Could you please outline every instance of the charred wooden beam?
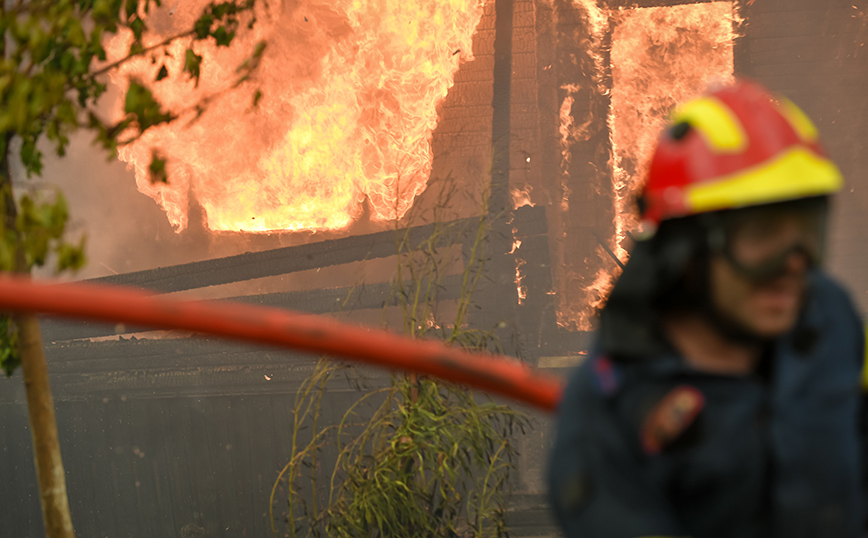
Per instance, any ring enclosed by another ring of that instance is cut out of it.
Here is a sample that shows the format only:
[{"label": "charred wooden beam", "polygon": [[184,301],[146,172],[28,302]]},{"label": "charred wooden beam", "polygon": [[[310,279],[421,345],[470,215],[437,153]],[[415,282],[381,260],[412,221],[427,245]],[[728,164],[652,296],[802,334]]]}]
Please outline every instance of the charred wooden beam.
[{"label": "charred wooden beam", "polygon": [[[396,306],[400,304],[399,291],[396,285],[389,282],[349,287],[333,288],[242,296],[223,299],[229,301],[290,309],[302,312],[316,314],[324,314],[367,309],[378,309],[388,306]],[[54,318],[47,318],[41,323],[45,342],[54,342],[137,333],[153,330],[145,327],[123,326],[94,322],[72,322]],[[461,294],[462,275],[450,275],[442,279],[436,286],[438,300],[457,300]],[[412,282],[405,282],[402,289],[410,289]]]},{"label": "charred wooden beam", "polygon": [[[281,274],[280,270],[299,266],[300,262],[295,258],[305,258],[303,248],[315,246],[327,254],[313,257],[324,266],[375,257],[371,253],[382,252],[375,245],[384,244],[387,234],[392,242],[380,257],[395,254],[395,231],[345,239],[359,241],[353,242],[342,239],[298,247],[290,247],[150,270],[91,280],[103,283],[135,284],[160,291],[179,291],[178,286],[201,287],[232,282],[231,277],[240,276],[244,279],[255,278],[254,272],[268,272],[267,276]],[[225,300],[261,305],[286,308],[308,313],[325,314],[345,310],[373,309],[396,305],[395,286],[389,283],[380,283],[360,286],[322,289],[232,297]],[[45,340],[51,342],[129,334],[149,330],[143,327],[122,326],[93,322],[75,322],[46,318],[42,327]],[[547,245],[545,208],[526,206],[516,211],[513,224],[523,237],[532,239],[535,244],[542,241]],[[444,278],[439,285],[438,299],[452,300],[460,297],[461,275],[452,275]],[[466,243],[476,235],[461,232],[478,224],[478,219],[470,218],[437,225],[451,227],[460,233],[460,239]],[[409,229],[409,243],[414,246],[436,232],[433,224]],[[548,255],[534,254],[535,263],[549,264]],[[550,290],[550,275],[539,285]],[[305,269],[321,266],[310,263]],[[412,283],[404,282],[405,289]]]},{"label": "charred wooden beam", "polygon": [[[46,345],[46,352],[51,371],[55,401],[135,399],[270,394],[294,394],[314,370],[317,356],[270,347],[238,344],[216,339],[190,337],[175,339],[126,339],[100,342],[80,341]],[[333,376],[327,387],[329,393],[376,389],[389,383],[390,372],[367,366],[355,366]],[[10,390],[0,392],[0,406],[24,401],[23,384],[11,384]]]},{"label": "charred wooden beam", "polygon": [[524,335],[525,346],[539,350],[547,343],[554,338],[557,327],[552,274],[551,257],[546,216],[544,211],[530,206],[525,206],[515,210],[514,233],[517,245],[513,252],[517,268],[517,276],[521,275],[521,288],[525,295],[519,306],[519,322]]},{"label": "charred wooden beam", "polygon": [[491,188],[489,202],[489,214],[495,217],[502,216],[511,208],[509,204],[509,185],[510,157],[512,56],[513,22],[513,0],[495,0],[495,27],[493,81],[492,110],[492,155]]},{"label": "charred wooden beam", "polygon": [[[396,254],[399,237],[405,230],[393,230],[259,252],[244,254],[93,279],[89,282],[134,286],[166,293],[229,283],[372,259],[389,257]],[[414,246],[426,240],[447,225],[458,232],[470,229],[478,223],[478,219],[468,218],[445,223],[434,223],[410,228],[407,232],[409,244]],[[460,233],[461,240],[466,240],[467,234]]]},{"label": "charred wooden beam", "polygon": [[509,195],[510,173],[511,118],[512,112],[511,101],[514,0],[495,0],[495,27],[492,108],[492,158],[490,192],[488,203],[489,233],[487,240],[488,263],[485,269],[486,278],[480,287],[481,299],[487,307],[479,315],[479,322],[483,328],[492,330],[502,352],[508,355],[518,355],[520,333],[517,329],[516,311],[518,298],[514,290],[515,268],[513,256],[509,253],[512,242],[511,225],[513,209]]}]

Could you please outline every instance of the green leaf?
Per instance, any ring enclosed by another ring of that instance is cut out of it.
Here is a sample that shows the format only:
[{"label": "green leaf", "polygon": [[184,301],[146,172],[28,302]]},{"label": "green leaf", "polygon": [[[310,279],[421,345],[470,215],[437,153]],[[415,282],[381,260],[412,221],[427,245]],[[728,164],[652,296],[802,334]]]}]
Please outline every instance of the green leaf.
[{"label": "green leaf", "polygon": [[186,49],[184,71],[190,74],[190,77],[194,79],[196,87],[198,87],[202,58],[203,57],[195,53],[193,49]]},{"label": "green leaf", "polygon": [[221,19],[231,12],[229,11],[234,7],[228,2],[220,4],[212,5],[211,8],[211,12],[216,18]]},{"label": "green leaf", "polygon": [[210,34],[212,25],[214,21],[214,17],[208,12],[206,12],[195,22],[194,27],[194,31],[198,39],[203,39],[207,38]]},{"label": "green leaf", "polygon": [[218,46],[224,46],[228,47],[231,43],[235,36],[235,31],[230,31],[232,32],[227,31],[225,26],[219,26],[213,35]]},{"label": "green leaf", "polygon": [[144,47],[141,41],[134,41],[130,46],[128,52],[129,56],[135,56],[142,53],[144,51]]},{"label": "green leaf", "polygon": [[82,237],[79,243],[75,245],[66,242],[62,242],[58,245],[56,250],[57,260],[57,265],[56,269],[59,273],[68,270],[75,271],[83,267],[86,262],[85,250],[86,238]]},{"label": "green leaf", "polygon": [[[144,9],[145,14],[149,14],[150,12],[150,7],[152,0],[145,0],[145,4]],[[157,7],[161,6],[161,1],[159,0],[153,0]]]},{"label": "green leaf", "polygon": [[20,154],[21,159],[28,177],[35,175],[41,175],[43,166],[42,159],[42,152],[38,149],[35,138],[30,137],[23,138]]},{"label": "green leaf", "polygon": [[11,377],[14,372],[21,363],[21,358],[18,349],[18,335],[10,318],[7,314],[0,317],[0,366],[7,377]]},{"label": "green leaf", "polygon": [[168,183],[167,170],[166,166],[167,160],[159,152],[158,150],[154,149],[151,156],[151,161],[149,165],[149,169],[150,181],[153,183]]},{"label": "green leaf", "polygon": [[104,24],[111,20],[117,20],[118,11],[114,9],[113,2],[110,0],[94,0],[91,12],[91,16],[97,24]]},{"label": "green leaf", "polygon": [[146,28],[144,21],[137,16],[129,22],[129,26],[132,31],[137,42],[141,40],[143,33]]},{"label": "green leaf", "polygon": [[76,19],[72,19],[65,27],[66,38],[72,46],[79,48],[85,47],[87,43],[87,39],[80,21]]},{"label": "green leaf", "polygon": [[62,239],[69,216],[68,208],[65,198],[58,190],[53,201],[45,202],[39,200],[39,196],[23,195],[19,202],[20,209],[16,223],[21,239],[20,245],[24,251],[28,267],[39,267],[45,264],[51,251],[56,250],[62,243]]},{"label": "green leaf", "polygon": [[46,207],[49,212],[49,218],[47,228],[53,239],[58,239],[62,236],[69,217],[68,205],[62,192],[58,191],[56,197],[54,204],[46,204]]},{"label": "green leaf", "polygon": [[160,69],[155,80],[160,81],[167,77],[168,77],[168,73],[167,69],[165,65],[162,65]]},{"label": "green leaf", "polygon": [[128,19],[136,15],[137,15],[138,0],[126,0],[125,7],[126,15]]},{"label": "green leaf", "polygon": [[92,96],[95,101],[100,98],[107,90],[107,84],[101,83],[96,83],[91,87],[92,92]]},{"label": "green leaf", "polygon": [[3,230],[0,234],[0,270],[9,272],[15,270],[15,251],[17,247],[17,238],[13,230]]},{"label": "green leaf", "polygon": [[[155,99],[151,91],[146,87],[133,79],[127,92],[124,111],[133,116],[138,124],[140,133],[151,127],[158,124],[167,122],[172,120],[174,116],[167,112],[163,112],[160,105]],[[120,130],[113,134],[119,134]]]},{"label": "green leaf", "polygon": [[102,38],[103,32],[101,28],[96,28],[91,32],[90,43],[88,49],[89,53],[94,55],[101,61],[107,61],[107,56],[106,52],[102,44]]},{"label": "green leaf", "polygon": [[77,115],[73,104],[69,99],[65,99],[58,105],[56,114],[58,120],[70,125],[77,126]]}]

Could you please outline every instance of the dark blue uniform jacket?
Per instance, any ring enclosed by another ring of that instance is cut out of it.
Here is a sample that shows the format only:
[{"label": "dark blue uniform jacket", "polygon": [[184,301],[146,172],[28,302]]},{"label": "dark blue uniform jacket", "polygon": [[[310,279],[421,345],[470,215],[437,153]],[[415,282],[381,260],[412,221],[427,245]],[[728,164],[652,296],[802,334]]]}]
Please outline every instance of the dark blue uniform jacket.
[{"label": "dark blue uniform jacket", "polygon": [[[770,374],[739,377],[714,375],[694,370],[675,354],[628,361],[593,354],[572,375],[559,409],[556,440],[549,467],[550,496],[558,520],[569,538],[627,538],[653,536],[807,538],[863,536],[863,455],[860,378],[864,351],[864,328],[845,292],[828,278],[815,275],[799,328],[776,342],[769,356]],[[639,437],[650,412],[676,387],[692,387],[701,393],[705,404],[688,427],[660,452],[650,453]]]}]

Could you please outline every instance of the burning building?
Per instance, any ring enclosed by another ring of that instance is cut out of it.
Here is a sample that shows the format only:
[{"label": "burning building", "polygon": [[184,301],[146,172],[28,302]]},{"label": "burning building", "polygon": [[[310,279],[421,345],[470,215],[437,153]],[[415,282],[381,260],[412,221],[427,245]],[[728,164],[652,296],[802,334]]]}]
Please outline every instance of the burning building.
[{"label": "burning building", "polygon": [[[586,348],[595,313],[628,253],[633,197],[641,184],[647,154],[670,108],[702,90],[708,82],[742,73],[790,96],[816,120],[830,152],[850,181],[840,200],[832,248],[832,266],[856,291],[868,289],[855,225],[867,198],[859,184],[868,125],[856,111],[866,107],[868,8],[843,2],[637,0],[453,0],[446,2],[396,2],[275,3],[245,40],[270,43],[255,80],[237,92],[222,92],[239,59],[222,49],[203,49],[203,76],[197,85],[182,74],[183,46],[156,59],[128,63],[111,81],[122,92],[130,76],[152,76],[164,65],[170,76],[154,84],[155,95],[181,113],[193,98],[209,97],[209,110],[202,116],[150,134],[121,152],[154,216],[164,225],[159,249],[173,258],[134,258],[128,265],[106,257],[88,276],[174,293],[227,297],[321,313],[334,312],[363,274],[366,285],[350,308],[369,313],[389,305],[396,228],[407,227],[416,242],[430,235],[439,221],[467,227],[483,216],[491,217],[488,271],[472,323],[487,328],[504,325],[500,338],[508,350],[546,368],[572,365]],[[275,465],[279,467],[287,402],[310,367],[276,352],[192,339],[145,339],[133,328],[48,322],[45,328],[76,526],[88,536],[140,529],[142,537],[171,535],[186,524],[205,522],[238,535],[259,536],[270,532],[262,516]],[[513,535],[539,535],[546,522],[540,481],[545,426],[524,440]],[[25,488],[31,484],[20,383],[0,396],[2,475]],[[19,535],[37,534],[39,506],[0,494]],[[473,237],[460,237],[440,299],[451,302]],[[156,31],[169,32],[177,21],[193,20],[195,1],[154,14]],[[154,149],[170,158],[170,184],[150,184],[145,168]],[[335,409],[354,398],[354,387],[332,391]],[[218,500],[213,472],[238,495]],[[369,389],[383,382],[377,374],[357,374]],[[152,234],[123,240],[140,248],[154,238]],[[129,36],[118,36],[107,48],[122,50]],[[257,88],[263,96],[253,109]]]},{"label": "burning building", "polygon": [[[552,289],[558,326],[570,331],[587,331],[625,254],[626,236],[633,225],[631,201],[641,180],[643,163],[669,108],[702,90],[710,80],[729,78],[733,72],[733,44],[741,20],[732,1],[624,8],[604,6],[590,1],[549,8],[515,2],[510,33],[511,74],[502,72],[496,85],[494,5],[468,1],[361,8],[350,5],[273,7],[246,40],[266,39],[273,48],[259,66],[261,82],[220,96],[231,78],[225,68],[240,63],[244,50],[203,49],[208,76],[194,83],[182,68],[185,43],[179,42],[158,61],[146,57],[124,64],[111,78],[122,91],[131,77],[149,80],[162,68],[170,75],[151,85],[158,98],[180,114],[193,101],[215,94],[208,111],[191,126],[182,122],[150,131],[144,138],[122,149],[119,157],[134,170],[139,190],[157,200],[177,233],[188,228],[191,211],[211,233],[264,233],[292,238],[292,231],[352,233],[351,225],[406,222],[409,209],[438,203],[427,184],[446,177],[461,188],[464,199],[446,203],[454,219],[479,213],[490,169],[497,166],[503,188],[522,195],[522,204],[541,204],[547,214],[554,280]],[[154,151],[169,157],[171,183],[152,184],[146,167]],[[157,27],[168,35],[194,20],[198,6],[190,2]],[[127,49],[131,36],[122,34],[108,44],[116,56]],[[495,88],[505,88],[507,99],[496,111],[492,104]],[[253,91],[266,95],[258,110],[249,110]],[[509,137],[509,145],[493,148],[493,137]],[[524,269],[515,267],[517,280]]]}]

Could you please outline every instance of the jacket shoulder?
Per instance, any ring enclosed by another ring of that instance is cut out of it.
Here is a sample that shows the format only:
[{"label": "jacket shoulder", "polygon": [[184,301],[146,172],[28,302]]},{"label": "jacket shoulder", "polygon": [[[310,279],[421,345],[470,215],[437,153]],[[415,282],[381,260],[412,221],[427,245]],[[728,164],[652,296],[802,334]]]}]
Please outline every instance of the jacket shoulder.
[{"label": "jacket shoulder", "polygon": [[848,319],[857,325],[862,326],[861,318],[849,292],[842,284],[827,274],[820,272],[813,276],[811,283],[811,301],[813,305],[825,311],[824,313],[833,313],[841,317]]}]

